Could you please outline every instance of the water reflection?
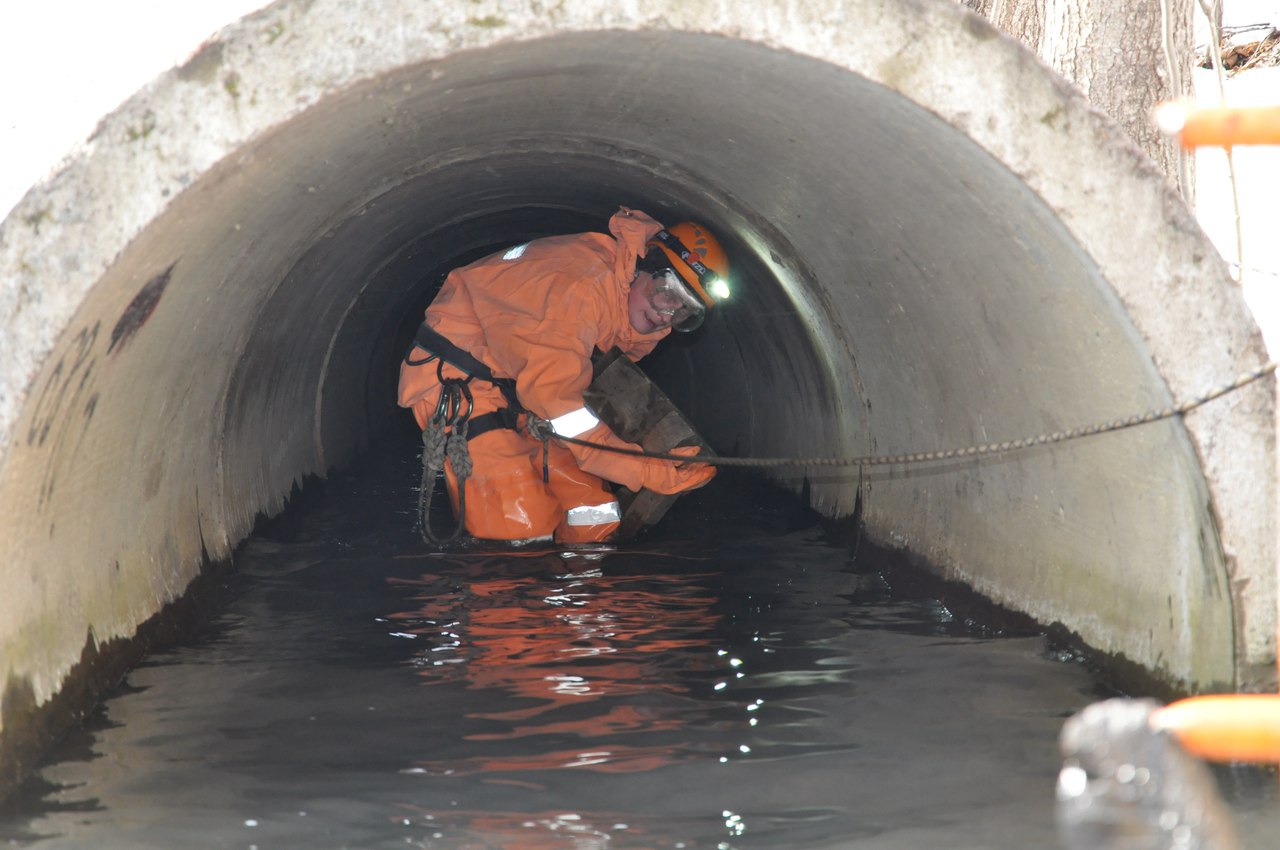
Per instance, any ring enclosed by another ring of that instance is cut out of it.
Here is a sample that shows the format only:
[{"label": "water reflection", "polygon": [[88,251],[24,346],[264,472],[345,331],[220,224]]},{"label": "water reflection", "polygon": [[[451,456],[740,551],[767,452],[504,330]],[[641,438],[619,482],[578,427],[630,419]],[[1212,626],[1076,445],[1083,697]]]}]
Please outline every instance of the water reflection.
[{"label": "water reflection", "polygon": [[[415,576],[387,580],[412,603],[382,618],[390,632],[417,642],[404,662],[432,693],[426,703],[459,702],[467,708],[453,726],[453,743],[407,763],[400,773],[423,778],[423,792],[436,803],[417,801],[401,807],[409,822],[432,836],[423,847],[529,848],[721,848],[788,845],[804,835],[857,831],[843,805],[760,805],[793,758],[834,757],[854,746],[823,731],[831,715],[823,708],[795,703],[770,714],[773,694],[822,693],[841,683],[850,666],[848,650],[813,634],[797,641],[776,615],[794,601],[807,618],[815,605],[831,605],[830,592],[803,590],[794,577],[752,575],[764,555],[757,545],[732,557],[729,550],[694,559],[666,553],[622,552],[589,559],[551,553],[515,558],[507,556],[437,558]],[[764,784],[743,793],[744,770],[755,772]],[[441,796],[474,804],[467,809],[439,805]],[[832,636],[842,631],[839,619],[831,619]]]},{"label": "water reflection", "polygon": [[[619,812],[568,812],[559,810],[530,812],[455,811],[441,814],[406,805],[408,821],[429,830],[431,842],[423,842],[422,847],[439,846],[453,848],[501,848],[505,850],[636,850],[716,848],[720,850],[732,850],[733,845],[723,838],[706,836],[706,825],[701,819],[637,817]],[[728,810],[722,813],[727,837],[744,835],[745,827],[741,817]],[[826,813],[809,812],[811,818],[823,818]],[[677,839],[673,835],[690,836]]]},{"label": "water reflection", "polygon": [[432,837],[438,840],[448,838],[451,846],[500,847],[509,850],[601,850],[609,848],[646,846],[631,842],[648,840],[644,829],[633,830],[631,826],[615,817],[601,816],[587,817],[571,812],[502,813],[486,812],[454,812],[440,819],[427,811],[412,812],[419,823],[436,829]]},{"label": "water reflection", "polygon": [[805,833],[838,834],[847,839],[875,836],[881,830],[850,822],[845,811],[816,807],[759,812],[749,819],[729,809],[707,816],[638,814],[634,811],[588,811],[557,809],[532,811],[454,810],[442,812],[405,804],[396,816],[398,824],[415,828],[424,838],[414,846],[455,850],[650,850],[731,850],[755,847],[775,849],[809,845]]},{"label": "water reflection", "polygon": [[688,728],[698,707],[683,698],[692,686],[686,674],[723,668],[726,661],[715,649],[716,598],[703,584],[712,573],[607,574],[596,562],[553,554],[534,559],[493,558],[452,564],[449,570],[391,582],[412,591],[414,608],[388,615],[387,620],[402,632],[425,641],[410,661],[426,685],[464,682],[468,690],[490,692],[486,710],[467,713],[469,719],[488,722],[462,736],[466,741],[493,742],[542,737],[549,741],[583,740],[586,746],[522,747],[522,755],[479,754],[460,760],[415,762],[414,769],[435,774],[544,771],[561,768],[613,773],[646,771],[701,756],[681,743],[648,741],[655,736]]}]

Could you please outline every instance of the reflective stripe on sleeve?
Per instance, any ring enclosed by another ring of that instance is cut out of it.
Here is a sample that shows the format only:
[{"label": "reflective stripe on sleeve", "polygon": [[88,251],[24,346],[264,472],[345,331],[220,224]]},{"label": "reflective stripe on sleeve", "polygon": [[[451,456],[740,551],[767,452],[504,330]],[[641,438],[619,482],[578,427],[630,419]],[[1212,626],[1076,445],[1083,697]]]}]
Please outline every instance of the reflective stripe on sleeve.
[{"label": "reflective stripe on sleeve", "polygon": [[599,420],[586,406],[550,420],[551,427],[556,435],[564,437],[575,438],[599,424]]},{"label": "reflective stripe on sleeve", "polygon": [[612,501],[603,504],[577,507],[570,509],[566,512],[566,524],[570,526],[589,526],[620,522],[620,507],[618,501]]}]

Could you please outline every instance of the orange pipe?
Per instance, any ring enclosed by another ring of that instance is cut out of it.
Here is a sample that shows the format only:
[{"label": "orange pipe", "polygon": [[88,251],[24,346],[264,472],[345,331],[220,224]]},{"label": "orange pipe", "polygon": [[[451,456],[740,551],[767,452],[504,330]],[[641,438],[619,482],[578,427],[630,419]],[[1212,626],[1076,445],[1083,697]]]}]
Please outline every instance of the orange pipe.
[{"label": "orange pipe", "polygon": [[1280,145],[1280,106],[1244,107],[1213,107],[1201,108],[1171,103],[1162,105],[1157,111],[1156,118],[1158,124],[1166,133],[1177,136],[1182,146],[1189,149],[1203,146]]},{"label": "orange pipe", "polygon": [[1170,731],[1187,751],[1202,758],[1214,761],[1273,762],[1280,763],[1280,694],[1231,694],[1194,697],[1176,702],[1153,712],[1151,722],[1155,728]]}]

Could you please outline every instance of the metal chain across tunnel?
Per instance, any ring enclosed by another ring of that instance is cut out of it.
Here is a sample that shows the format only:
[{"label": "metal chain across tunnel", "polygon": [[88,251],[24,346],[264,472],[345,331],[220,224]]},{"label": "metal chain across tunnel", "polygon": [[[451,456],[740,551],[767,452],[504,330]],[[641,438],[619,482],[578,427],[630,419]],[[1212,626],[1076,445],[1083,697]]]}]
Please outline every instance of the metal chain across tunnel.
[{"label": "metal chain across tunnel", "polygon": [[1102,423],[1012,440],[946,450],[902,453],[893,455],[871,455],[836,458],[824,457],[798,458],[741,458],[710,456],[691,457],[675,454],[626,449],[563,436],[555,437],[564,442],[626,455],[686,463],[699,463],[714,466],[750,468],[873,466],[910,464],[1003,454],[1028,448],[1062,443],[1080,438],[1100,435],[1181,416],[1275,372],[1279,363],[1271,361],[1201,395],[1180,404]]}]

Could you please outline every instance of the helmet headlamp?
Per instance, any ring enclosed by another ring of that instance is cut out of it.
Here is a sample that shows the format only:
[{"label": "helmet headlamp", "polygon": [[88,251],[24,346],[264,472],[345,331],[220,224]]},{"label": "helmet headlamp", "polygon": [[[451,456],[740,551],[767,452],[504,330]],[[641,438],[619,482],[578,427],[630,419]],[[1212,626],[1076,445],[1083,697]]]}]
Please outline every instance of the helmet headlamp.
[{"label": "helmet headlamp", "polygon": [[703,255],[691,250],[675,235],[668,230],[662,229],[652,239],[688,269],[690,273],[686,273],[676,265],[676,271],[680,277],[708,307],[727,299],[730,293],[727,282],[716,272],[703,262]]}]

